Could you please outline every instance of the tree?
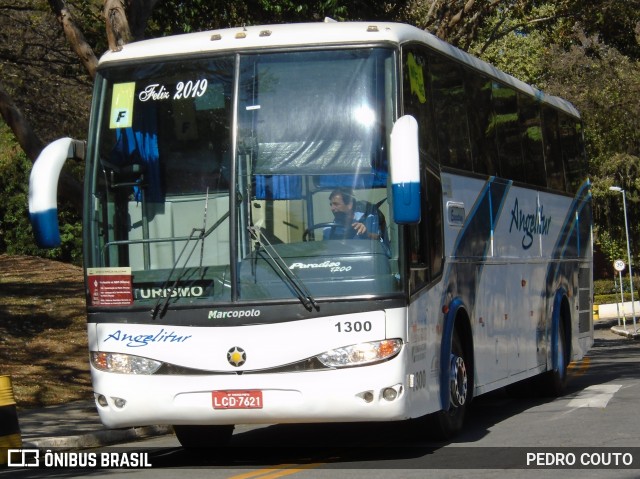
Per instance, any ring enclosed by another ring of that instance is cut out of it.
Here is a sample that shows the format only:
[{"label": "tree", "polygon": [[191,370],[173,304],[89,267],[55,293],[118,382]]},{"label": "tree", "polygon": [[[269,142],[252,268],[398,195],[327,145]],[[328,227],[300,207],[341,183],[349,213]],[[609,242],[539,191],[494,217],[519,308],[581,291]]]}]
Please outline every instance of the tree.
[{"label": "tree", "polygon": [[[68,49],[64,40],[57,33],[58,29],[45,1],[35,2],[16,0],[9,5],[0,6],[0,17],[5,27],[1,30],[0,55],[0,113],[29,159],[33,162],[46,143],[62,135],[83,136],[82,129],[86,125],[91,88],[90,80],[73,55],[63,53]],[[60,197],[79,213],[81,209],[81,196],[82,188],[78,174],[73,173],[73,168],[68,168],[61,174]],[[85,123],[80,128],[78,118],[85,118]],[[82,104],[86,101],[87,106],[83,111]]]},{"label": "tree", "polygon": [[[625,188],[630,237],[632,245],[640,245],[639,211],[640,199],[640,129],[640,63],[623,54],[615,48],[602,42],[601,38],[595,35],[589,36],[581,29],[576,29],[577,42],[566,50],[556,47],[551,48],[546,64],[546,87],[551,92],[570,99],[581,112],[586,126],[585,137],[590,158],[590,171],[593,182],[593,208],[596,227],[596,239],[606,231],[612,237],[606,241],[614,241],[621,245],[626,242],[620,194],[611,194],[608,187],[616,185]],[[636,258],[640,252],[632,249],[632,253]]]}]

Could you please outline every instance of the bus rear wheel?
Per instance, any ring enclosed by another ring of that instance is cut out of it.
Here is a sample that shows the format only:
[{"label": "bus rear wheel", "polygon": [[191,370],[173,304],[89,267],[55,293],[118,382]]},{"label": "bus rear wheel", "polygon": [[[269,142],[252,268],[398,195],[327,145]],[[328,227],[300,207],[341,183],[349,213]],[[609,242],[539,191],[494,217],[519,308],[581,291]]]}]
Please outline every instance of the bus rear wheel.
[{"label": "bus rear wheel", "polygon": [[565,393],[568,379],[568,367],[570,360],[570,345],[569,338],[565,329],[565,324],[562,317],[557,327],[557,339],[553,349],[554,358],[553,359],[554,367],[538,378],[539,381],[538,390],[541,396],[552,397],[560,397]]},{"label": "bus rear wheel", "polygon": [[454,331],[452,343],[449,367],[449,380],[450,398],[448,410],[439,411],[431,416],[431,423],[435,437],[442,439],[447,439],[453,437],[462,430],[465,415],[467,406],[470,399],[470,387],[471,383],[469,375],[470,373],[469,367],[470,361],[465,352],[461,341],[457,331]]},{"label": "bus rear wheel", "polygon": [[205,448],[213,448],[227,445],[229,442],[233,433],[234,425],[174,425],[173,429],[178,440],[183,447],[188,449]]}]

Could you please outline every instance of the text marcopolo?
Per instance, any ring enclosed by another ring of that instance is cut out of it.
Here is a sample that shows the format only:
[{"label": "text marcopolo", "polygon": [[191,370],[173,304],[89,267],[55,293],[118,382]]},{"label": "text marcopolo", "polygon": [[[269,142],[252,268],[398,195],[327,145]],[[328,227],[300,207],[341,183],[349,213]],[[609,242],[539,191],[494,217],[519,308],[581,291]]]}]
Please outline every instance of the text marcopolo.
[{"label": "text marcopolo", "polygon": [[215,310],[209,311],[208,315],[208,319],[217,319],[238,318],[259,317],[262,311],[255,309],[250,310],[237,310],[221,311]]}]

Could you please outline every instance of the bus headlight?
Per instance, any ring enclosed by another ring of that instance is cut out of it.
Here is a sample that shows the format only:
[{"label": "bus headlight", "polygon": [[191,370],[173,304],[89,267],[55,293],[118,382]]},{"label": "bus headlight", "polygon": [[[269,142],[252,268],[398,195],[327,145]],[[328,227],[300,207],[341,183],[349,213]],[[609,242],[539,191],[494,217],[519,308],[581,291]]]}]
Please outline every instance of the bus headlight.
[{"label": "bus headlight", "polygon": [[119,353],[101,352],[92,351],[90,355],[91,359],[91,364],[97,369],[102,371],[125,374],[149,375],[153,374],[162,366],[162,362],[147,358],[131,355]]},{"label": "bus headlight", "polygon": [[317,356],[317,359],[327,367],[345,367],[360,366],[387,360],[394,357],[400,352],[402,345],[402,339],[390,339],[363,343],[337,348],[325,352]]}]

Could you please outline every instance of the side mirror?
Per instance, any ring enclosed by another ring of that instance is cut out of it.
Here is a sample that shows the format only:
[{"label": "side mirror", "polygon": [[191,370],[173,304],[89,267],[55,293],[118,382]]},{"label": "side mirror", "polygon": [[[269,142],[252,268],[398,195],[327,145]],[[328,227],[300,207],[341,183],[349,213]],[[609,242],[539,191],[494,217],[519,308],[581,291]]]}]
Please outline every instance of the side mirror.
[{"label": "side mirror", "polygon": [[29,214],[36,241],[39,247],[52,248],[60,245],[61,241],[59,229],[57,210],[57,190],[60,173],[65,162],[69,158],[84,158],[84,142],[74,140],[70,138],[62,138],[53,142],[44,148],[34,163],[30,174],[29,187]]},{"label": "side mirror", "polygon": [[418,136],[418,124],[414,117],[406,115],[396,121],[391,132],[390,143],[390,173],[392,185],[393,211],[394,221],[399,224],[414,224],[420,222],[421,212],[419,151]]}]

